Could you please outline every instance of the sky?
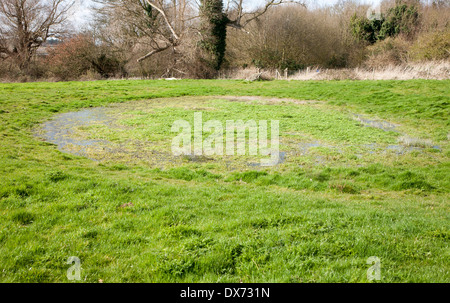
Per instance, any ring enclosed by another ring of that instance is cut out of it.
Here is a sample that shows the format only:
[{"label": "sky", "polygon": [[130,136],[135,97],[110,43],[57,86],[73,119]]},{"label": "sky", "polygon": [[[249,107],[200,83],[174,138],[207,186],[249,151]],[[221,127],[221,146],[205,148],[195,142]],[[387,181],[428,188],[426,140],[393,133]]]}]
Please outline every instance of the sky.
[{"label": "sky", "polygon": [[[94,3],[90,0],[75,0],[75,3],[70,13],[69,20],[73,22],[75,28],[80,29],[92,20],[92,13],[91,8]],[[317,5],[332,5],[336,4],[339,0],[306,0],[313,3]],[[250,7],[256,7],[265,3],[266,0],[246,0]],[[381,0],[362,0],[360,1],[369,4],[378,4]]]}]

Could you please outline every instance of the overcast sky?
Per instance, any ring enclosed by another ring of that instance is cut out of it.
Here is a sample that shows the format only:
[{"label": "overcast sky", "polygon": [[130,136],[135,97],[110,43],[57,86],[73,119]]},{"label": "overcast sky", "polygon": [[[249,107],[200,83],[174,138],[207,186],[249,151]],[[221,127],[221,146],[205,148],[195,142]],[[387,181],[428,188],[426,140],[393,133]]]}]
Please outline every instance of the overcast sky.
[{"label": "overcast sky", "polygon": [[[91,5],[93,5],[91,0],[75,0],[75,4],[71,11],[71,15],[69,18],[74,24],[75,28],[81,28],[92,19]],[[319,5],[332,5],[338,2],[340,0],[307,0],[307,2],[312,3]],[[266,0],[247,0],[246,3],[248,3],[249,7],[255,7],[264,4]],[[362,2],[370,4],[376,4],[380,2],[380,0],[359,0]]]}]

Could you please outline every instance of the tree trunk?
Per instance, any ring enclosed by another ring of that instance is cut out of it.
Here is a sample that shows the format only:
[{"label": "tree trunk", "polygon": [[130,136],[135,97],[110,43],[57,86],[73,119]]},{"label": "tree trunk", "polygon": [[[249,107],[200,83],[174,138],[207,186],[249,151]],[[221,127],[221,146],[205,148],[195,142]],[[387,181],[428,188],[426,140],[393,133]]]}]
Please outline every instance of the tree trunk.
[{"label": "tree trunk", "polygon": [[211,77],[219,70],[223,62],[226,46],[226,27],[228,22],[230,21],[227,16],[223,12],[223,5],[222,0],[201,0],[200,12],[201,24],[200,32],[202,37],[199,43],[200,52],[199,57],[204,69],[206,74],[203,76]]}]

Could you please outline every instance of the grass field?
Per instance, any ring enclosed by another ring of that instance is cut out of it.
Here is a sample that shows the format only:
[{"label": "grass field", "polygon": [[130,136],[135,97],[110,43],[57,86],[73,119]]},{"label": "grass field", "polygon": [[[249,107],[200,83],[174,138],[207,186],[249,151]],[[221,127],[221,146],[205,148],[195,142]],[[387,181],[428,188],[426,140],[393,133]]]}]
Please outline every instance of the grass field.
[{"label": "grass field", "polygon": [[[191,80],[173,81],[155,80],[9,84],[0,84],[0,282],[67,282],[68,258],[75,255],[82,261],[81,282],[264,282],[367,282],[368,257],[377,256],[381,261],[381,282],[450,282],[450,215],[449,211],[450,171],[450,81],[420,80],[396,81],[280,81],[258,82],[215,80]],[[276,119],[280,121],[280,149],[287,155],[283,163],[267,168],[247,165],[259,159],[249,156],[231,158],[215,157],[198,161],[187,157],[170,158],[171,126],[176,119],[192,120],[194,112],[202,111],[205,120],[265,120]],[[42,124],[60,114],[103,107],[113,124],[94,123],[73,128],[74,136],[84,140],[100,140],[96,149],[86,149],[81,157],[69,144],[63,153],[53,144],[42,140]],[[111,153],[101,142],[112,144]],[[242,99],[237,96],[260,96]]]}]

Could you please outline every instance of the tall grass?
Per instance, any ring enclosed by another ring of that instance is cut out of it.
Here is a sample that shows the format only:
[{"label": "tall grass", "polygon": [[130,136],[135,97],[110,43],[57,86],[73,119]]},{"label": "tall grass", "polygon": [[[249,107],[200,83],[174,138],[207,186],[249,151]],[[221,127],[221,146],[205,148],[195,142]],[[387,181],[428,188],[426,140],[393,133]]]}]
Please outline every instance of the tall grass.
[{"label": "tall grass", "polygon": [[365,68],[361,67],[355,68],[333,69],[325,69],[317,66],[297,71],[293,70],[288,71],[288,76],[285,78],[285,71],[281,69],[257,69],[253,68],[239,69],[231,69],[223,71],[218,75],[222,79],[250,79],[255,73],[262,73],[264,79],[274,79],[301,80],[305,81],[310,80],[401,80],[424,79],[445,80],[450,78],[450,61],[446,60],[440,61],[428,61],[397,65],[388,65],[383,67]]}]

